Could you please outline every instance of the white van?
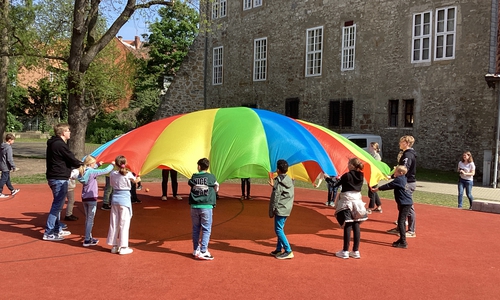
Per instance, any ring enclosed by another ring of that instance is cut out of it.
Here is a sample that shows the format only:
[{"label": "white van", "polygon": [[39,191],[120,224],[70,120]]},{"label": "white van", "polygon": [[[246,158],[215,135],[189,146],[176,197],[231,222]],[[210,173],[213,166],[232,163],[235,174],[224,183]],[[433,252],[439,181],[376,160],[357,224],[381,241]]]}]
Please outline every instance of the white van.
[{"label": "white van", "polygon": [[382,140],[381,136],[377,135],[367,134],[354,134],[348,133],[346,134],[340,134],[343,136],[348,139],[361,148],[368,152],[369,152],[370,143],[372,142],[376,142],[379,144],[380,150],[379,155],[380,153],[381,158],[383,158],[382,152],[383,152]]}]

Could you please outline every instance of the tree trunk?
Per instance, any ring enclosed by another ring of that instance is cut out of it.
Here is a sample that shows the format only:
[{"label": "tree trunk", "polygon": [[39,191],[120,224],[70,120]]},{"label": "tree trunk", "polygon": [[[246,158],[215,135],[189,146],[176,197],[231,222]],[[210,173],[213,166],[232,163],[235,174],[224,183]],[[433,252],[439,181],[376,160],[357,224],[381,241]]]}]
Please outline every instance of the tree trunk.
[{"label": "tree trunk", "polygon": [[9,15],[9,0],[0,0],[0,18],[2,22],[0,26],[1,30],[0,45],[0,51],[1,55],[0,60],[0,137],[2,137],[6,130],[7,116],[7,96],[8,78],[9,58],[7,55],[9,48],[8,41],[9,43],[8,34],[7,23]]}]

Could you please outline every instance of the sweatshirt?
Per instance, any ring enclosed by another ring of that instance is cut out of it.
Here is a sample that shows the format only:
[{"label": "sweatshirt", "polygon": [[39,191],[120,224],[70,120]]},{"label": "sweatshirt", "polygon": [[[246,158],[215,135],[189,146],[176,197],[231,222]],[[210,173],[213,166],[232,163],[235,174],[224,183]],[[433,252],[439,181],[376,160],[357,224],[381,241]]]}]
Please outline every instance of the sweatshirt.
[{"label": "sweatshirt", "polygon": [[15,169],[15,165],[13,159],[13,153],[12,149],[11,144],[5,142],[1,144],[0,149],[0,171],[4,172],[8,172]]},{"label": "sweatshirt", "polygon": [[394,191],[394,196],[397,203],[401,205],[413,205],[412,197],[406,187],[407,185],[407,178],[404,176],[398,176],[388,183],[383,185],[378,188],[380,190],[389,190],[393,189]]},{"label": "sweatshirt", "polygon": [[408,148],[410,149],[405,150],[402,155],[398,163],[398,165],[402,165],[406,167],[408,171],[407,172],[406,174],[407,182],[410,183],[416,182],[416,161],[417,155],[416,151],[412,148]]},{"label": "sweatshirt", "polygon": [[98,183],[96,177],[102,175],[110,173],[113,169],[114,165],[110,163],[106,168],[100,169],[95,169],[88,166],[85,170],[83,176],[79,176],[78,179],[83,185],[82,194],[82,201],[93,201],[97,200],[98,194]]},{"label": "sweatshirt", "polygon": [[79,160],[75,158],[74,154],[70,151],[68,146],[64,140],[59,136],[53,136],[47,141],[46,160],[46,176],[47,180],[51,179],[60,180],[69,180],[71,173],[72,168],[79,168],[83,163]]},{"label": "sweatshirt", "polygon": [[205,171],[194,174],[188,182],[188,184],[191,188],[189,199],[189,203],[192,208],[211,208],[215,207],[216,203],[216,193],[219,188],[219,184],[216,180],[214,175]]},{"label": "sweatshirt", "polygon": [[279,174],[274,180],[274,184],[272,192],[270,199],[269,210],[269,217],[271,218],[275,216],[290,216],[293,207],[294,197],[294,184],[291,178],[285,174]]}]

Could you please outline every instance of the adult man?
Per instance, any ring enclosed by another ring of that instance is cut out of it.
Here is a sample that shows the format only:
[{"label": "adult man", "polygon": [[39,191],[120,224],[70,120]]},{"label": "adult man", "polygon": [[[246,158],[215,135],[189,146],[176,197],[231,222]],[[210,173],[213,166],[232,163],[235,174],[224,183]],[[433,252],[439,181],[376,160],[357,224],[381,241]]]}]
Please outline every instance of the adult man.
[{"label": "adult man", "polygon": [[72,168],[77,168],[81,166],[82,162],[75,158],[74,154],[69,149],[67,142],[70,138],[71,131],[68,124],[64,123],[59,123],[54,128],[54,136],[47,141],[46,160],[46,177],[53,194],[53,202],[49,214],[44,235],[42,240],[55,241],[59,241],[65,239],[62,237],[68,235],[72,232],[62,230],[60,220],[60,216],[68,190],[68,182]]},{"label": "adult man", "polygon": [[[398,160],[398,165],[404,165],[408,170],[406,174],[408,191],[413,199],[413,193],[416,188],[416,159],[417,155],[415,150],[412,147],[415,141],[414,136],[406,135],[401,137],[399,143],[399,147],[402,152]],[[416,228],[416,213],[412,204],[408,217],[408,230],[406,233],[406,238],[412,238],[416,237],[415,226]],[[399,234],[397,227],[388,231],[390,233]]]}]

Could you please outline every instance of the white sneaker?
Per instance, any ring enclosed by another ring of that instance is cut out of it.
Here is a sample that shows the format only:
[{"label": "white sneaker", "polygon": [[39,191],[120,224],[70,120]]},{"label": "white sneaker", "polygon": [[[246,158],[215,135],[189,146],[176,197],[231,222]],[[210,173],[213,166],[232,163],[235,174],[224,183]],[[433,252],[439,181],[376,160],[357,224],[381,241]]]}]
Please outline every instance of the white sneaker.
[{"label": "white sneaker", "polygon": [[66,236],[71,235],[71,232],[70,231],[60,230],[59,232],[59,236],[63,237]]},{"label": "white sneaker", "polygon": [[167,197],[166,196],[162,196],[161,200],[163,201],[167,201]]},{"label": "white sneaker", "polygon": [[360,254],[359,251],[350,251],[349,253],[349,257],[353,258],[358,259],[360,258]]},{"label": "white sneaker", "polygon": [[0,198],[7,198],[10,196],[5,194],[0,194]]},{"label": "white sneaker", "polygon": [[349,258],[349,251],[342,251],[342,250],[337,252],[336,251],[335,256],[340,258],[347,259]]},{"label": "white sneaker", "polygon": [[203,253],[201,251],[197,257],[198,259],[203,260],[212,260],[214,259],[213,255],[212,257],[209,251],[207,251]]},{"label": "white sneaker", "polygon": [[133,251],[134,250],[128,247],[125,248],[120,248],[119,253],[121,255],[131,254]]},{"label": "white sneaker", "polygon": [[116,246],[113,246],[111,250],[111,253],[114,254],[119,253],[120,251],[120,247]]},{"label": "white sneaker", "polygon": [[192,255],[196,257],[200,254],[200,247],[198,244],[198,247],[193,251]]},{"label": "white sneaker", "polygon": [[174,197],[178,200],[182,200],[183,198],[180,196],[178,195]]}]

